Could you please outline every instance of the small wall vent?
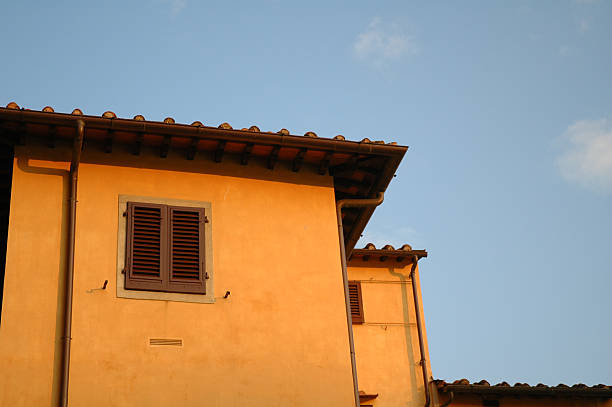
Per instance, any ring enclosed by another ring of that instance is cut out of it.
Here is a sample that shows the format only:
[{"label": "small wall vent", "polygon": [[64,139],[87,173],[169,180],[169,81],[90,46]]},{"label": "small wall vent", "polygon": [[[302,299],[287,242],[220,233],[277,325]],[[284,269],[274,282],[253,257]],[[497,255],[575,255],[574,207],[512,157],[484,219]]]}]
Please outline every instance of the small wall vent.
[{"label": "small wall vent", "polygon": [[149,345],[152,346],[175,346],[182,347],[183,343],[182,339],[178,339],[158,338],[150,338],[149,341]]}]

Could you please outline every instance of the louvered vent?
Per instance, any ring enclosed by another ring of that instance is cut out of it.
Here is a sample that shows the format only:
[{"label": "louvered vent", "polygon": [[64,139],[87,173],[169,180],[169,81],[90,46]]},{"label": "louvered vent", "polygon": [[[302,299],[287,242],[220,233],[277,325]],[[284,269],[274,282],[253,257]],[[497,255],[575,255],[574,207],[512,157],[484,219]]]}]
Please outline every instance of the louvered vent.
[{"label": "louvered vent", "polygon": [[161,261],[161,208],[134,206],[133,223],[133,238],[132,267],[132,275],[135,277],[160,277]]},{"label": "louvered vent", "polygon": [[182,339],[178,339],[158,338],[150,338],[149,341],[149,345],[152,346],[179,346],[179,347],[183,346],[183,342]]},{"label": "louvered vent", "polygon": [[363,308],[361,294],[361,284],[357,281],[349,281],[349,294],[350,306],[352,318],[352,322],[355,324],[360,324],[364,322],[363,312]]},{"label": "louvered vent", "polygon": [[171,279],[200,280],[201,270],[200,248],[201,246],[200,236],[201,232],[200,211],[196,211],[182,210],[171,208]]}]

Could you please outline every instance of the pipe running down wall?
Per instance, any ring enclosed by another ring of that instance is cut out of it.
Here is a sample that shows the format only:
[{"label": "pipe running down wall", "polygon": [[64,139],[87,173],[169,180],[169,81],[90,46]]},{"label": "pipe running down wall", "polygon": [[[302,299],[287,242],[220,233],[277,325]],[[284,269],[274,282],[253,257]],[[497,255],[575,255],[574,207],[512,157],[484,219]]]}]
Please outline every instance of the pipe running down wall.
[{"label": "pipe running down wall", "polygon": [[78,173],[83,143],[85,123],[82,119],[77,121],[76,135],[74,140],[70,170],[70,178],[69,201],[70,205],[68,225],[69,223],[69,235],[67,253],[67,266],[65,278],[65,296],[63,342],[62,367],[60,397],[60,406],[65,407],[68,405],[68,393],[71,337],[72,317],[73,286],[74,268],[75,240],[77,189]]},{"label": "pipe running down wall", "polygon": [[416,316],[418,337],[419,341],[419,346],[421,359],[420,362],[422,371],[426,401],[425,399],[425,407],[429,407],[431,398],[430,393],[428,376],[427,375],[427,367],[425,353],[424,340],[422,330],[422,323],[418,298],[418,290],[417,285],[415,282],[415,275],[418,262],[418,256],[414,255],[410,275],[413,291],[413,296]]},{"label": "pipe running down wall", "polygon": [[339,200],[336,206],[338,231],[341,255],[342,274],[344,287],[345,303],[349,342],[353,383],[354,390],[355,406],[360,407],[358,384],[355,355],[354,339],[353,334],[348,281],[347,265],[346,252],[343,231],[341,211],[343,207],[375,207],[381,204],[384,199],[384,193],[380,192],[376,198],[368,199],[349,199]]}]

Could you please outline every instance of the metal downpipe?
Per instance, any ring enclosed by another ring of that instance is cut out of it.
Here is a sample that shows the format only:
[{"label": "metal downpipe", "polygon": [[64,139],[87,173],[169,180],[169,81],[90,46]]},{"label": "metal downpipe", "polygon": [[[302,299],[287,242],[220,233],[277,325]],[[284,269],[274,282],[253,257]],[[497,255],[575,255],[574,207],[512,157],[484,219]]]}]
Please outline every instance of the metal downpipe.
[{"label": "metal downpipe", "polygon": [[374,207],[380,205],[384,199],[384,193],[380,192],[376,198],[370,199],[346,199],[338,201],[336,207],[339,240],[341,255],[342,273],[344,289],[346,313],[349,341],[350,352],[355,404],[356,407],[360,407],[358,384],[356,365],[354,341],[352,325],[352,318],[350,306],[346,252],[343,231],[342,218],[341,211],[343,207]]},{"label": "metal downpipe", "polygon": [[79,167],[84,135],[85,124],[83,120],[77,120],[77,133],[74,140],[70,170],[70,181],[69,200],[70,204],[69,219],[69,234],[67,254],[67,266],[65,280],[65,299],[63,343],[61,384],[60,397],[60,406],[65,407],[68,405],[68,393],[71,339],[72,311],[74,266],[76,214],[76,207],[78,171]]},{"label": "metal downpipe", "polygon": [[422,330],[422,322],[420,312],[420,307],[418,299],[418,290],[415,281],[415,274],[418,261],[418,257],[414,255],[410,274],[412,289],[413,287],[413,296],[416,316],[419,345],[421,359],[420,362],[422,370],[425,392],[426,401],[425,402],[425,407],[429,407],[431,398],[430,396],[429,381],[427,375],[427,368],[425,356],[424,342]]},{"label": "metal downpipe", "polygon": [[444,403],[439,406],[440,407],[446,407],[451,404],[454,399],[454,392],[451,391],[449,397],[449,399]]}]

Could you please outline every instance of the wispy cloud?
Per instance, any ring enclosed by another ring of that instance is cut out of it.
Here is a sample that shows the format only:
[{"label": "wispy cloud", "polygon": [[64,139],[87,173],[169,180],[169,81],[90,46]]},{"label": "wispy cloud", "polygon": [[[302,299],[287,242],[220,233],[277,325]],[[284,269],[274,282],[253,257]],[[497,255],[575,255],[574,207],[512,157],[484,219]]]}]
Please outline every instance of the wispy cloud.
[{"label": "wispy cloud", "polygon": [[170,6],[172,15],[177,15],[185,8],[187,4],[187,0],[164,0],[164,2],[169,4]]},{"label": "wispy cloud", "polygon": [[583,18],[578,21],[578,30],[580,33],[584,33],[590,30],[591,27],[589,19]]},{"label": "wispy cloud", "polygon": [[562,176],[569,181],[597,191],[612,191],[612,117],[598,120],[585,120],[576,122],[567,129],[561,140],[565,150],[557,159],[557,166]]},{"label": "wispy cloud", "polygon": [[565,57],[565,56],[569,56],[570,52],[570,48],[567,46],[560,46],[559,49],[559,55]]},{"label": "wispy cloud", "polygon": [[360,33],[353,44],[353,54],[357,59],[370,61],[376,65],[381,65],[388,61],[399,59],[407,55],[413,55],[417,53],[418,49],[414,37],[405,33],[399,25],[395,23],[385,24],[380,17],[374,17],[364,32]]}]

